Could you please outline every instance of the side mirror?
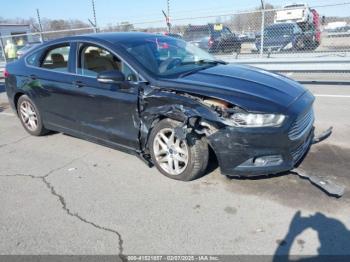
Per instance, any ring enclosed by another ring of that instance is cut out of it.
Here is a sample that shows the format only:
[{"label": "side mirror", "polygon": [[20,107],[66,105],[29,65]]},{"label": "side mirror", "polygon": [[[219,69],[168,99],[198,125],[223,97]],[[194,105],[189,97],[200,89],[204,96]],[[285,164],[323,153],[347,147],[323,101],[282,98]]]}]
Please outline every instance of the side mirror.
[{"label": "side mirror", "polygon": [[123,73],[119,71],[115,70],[111,70],[113,71],[105,71],[98,74],[97,79],[98,82],[106,84],[120,84],[124,82],[125,81],[125,77]]}]

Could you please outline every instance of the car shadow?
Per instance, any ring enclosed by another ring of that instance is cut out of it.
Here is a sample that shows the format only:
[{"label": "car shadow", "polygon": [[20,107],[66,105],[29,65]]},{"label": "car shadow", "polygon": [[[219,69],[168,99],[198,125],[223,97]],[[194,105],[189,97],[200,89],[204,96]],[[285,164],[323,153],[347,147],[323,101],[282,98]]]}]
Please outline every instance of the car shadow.
[{"label": "car shadow", "polygon": [[9,105],[6,103],[0,103],[0,113],[4,111],[9,108]]},{"label": "car shadow", "polygon": [[209,158],[208,165],[206,170],[205,175],[209,174],[213,172],[217,169],[219,168],[219,166],[218,161],[214,152],[210,146],[209,149]]},{"label": "car shadow", "polygon": [[[306,217],[302,217],[299,210],[294,216],[290,224],[288,232],[284,238],[276,241],[278,245],[273,258],[272,262],[286,262],[293,261],[302,262],[325,261],[337,261],[341,262],[350,261],[350,232],[342,222],[334,218],[328,217],[322,213],[318,212],[313,215]],[[302,250],[307,242],[302,239],[301,233],[309,229],[314,230],[317,234],[320,245],[317,251],[317,255],[311,256],[302,256],[290,255],[292,246],[295,242]]]}]

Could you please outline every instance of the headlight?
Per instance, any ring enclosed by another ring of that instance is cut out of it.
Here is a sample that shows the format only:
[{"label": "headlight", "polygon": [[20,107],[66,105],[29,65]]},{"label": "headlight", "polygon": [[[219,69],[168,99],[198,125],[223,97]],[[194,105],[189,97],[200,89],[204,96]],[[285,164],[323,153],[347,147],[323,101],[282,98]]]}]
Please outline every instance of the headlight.
[{"label": "headlight", "polygon": [[235,113],[230,117],[229,122],[230,125],[240,127],[276,127],[281,126],[281,125],[285,119],[285,115],[273,114],[261,114],[241,113]]}]

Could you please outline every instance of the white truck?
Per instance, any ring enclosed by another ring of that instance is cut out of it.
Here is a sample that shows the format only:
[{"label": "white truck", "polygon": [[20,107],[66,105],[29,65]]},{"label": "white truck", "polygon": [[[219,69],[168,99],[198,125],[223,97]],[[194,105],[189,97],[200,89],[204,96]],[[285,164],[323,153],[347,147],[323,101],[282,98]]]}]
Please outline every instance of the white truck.
[{"label": "white truck", "polygon": [[312,24],[313,22],[313,16],[312,12],[310,8],[307,4],[291,4],[283,6],[283,9],[276,11],[275,20],[274,22],[277,23],[293,22],[300,23]]}]

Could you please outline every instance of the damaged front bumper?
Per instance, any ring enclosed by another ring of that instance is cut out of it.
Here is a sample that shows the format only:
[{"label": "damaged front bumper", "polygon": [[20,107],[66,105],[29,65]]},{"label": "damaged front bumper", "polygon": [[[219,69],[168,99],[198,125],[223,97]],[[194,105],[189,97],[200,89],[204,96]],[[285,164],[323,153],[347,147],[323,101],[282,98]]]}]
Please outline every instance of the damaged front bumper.
[{"label": "damaged front bumper", "polygon": [[229,176],[255,176],[275,174],[292,170],[303,158],[308,151],[314,140],[314,127],[311,125],[309,129],[304,132],[298,139],[291,140],[288,135],[288,130],[283,129],[279,130],[264,128],[266,129],[252,129],[229,127],[228,126],[219,130],[214,134],[208,137],[209,142],[216,154],[222,174]]}]

